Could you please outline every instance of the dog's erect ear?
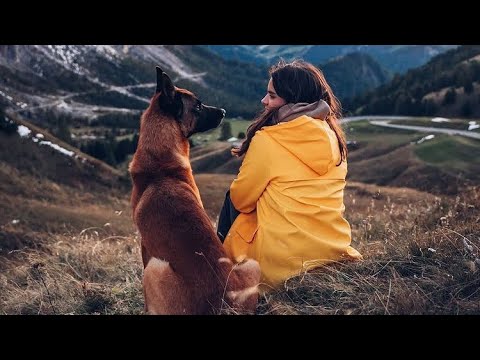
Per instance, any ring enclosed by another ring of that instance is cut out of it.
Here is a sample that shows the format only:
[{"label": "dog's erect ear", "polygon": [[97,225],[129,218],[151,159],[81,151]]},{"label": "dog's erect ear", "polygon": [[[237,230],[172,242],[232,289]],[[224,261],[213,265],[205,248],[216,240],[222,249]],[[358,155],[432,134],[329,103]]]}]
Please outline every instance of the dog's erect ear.
[{"label": "dog's erect ear", "polygon": [[156,69],[157,80],[156,93],[161,92],[162,92],[162,97],[166,97],[170,102],[173,101],[175,93],[174,85],[169,77],[161,68],[157,66]]},{"label": "dog's erect ear", "polygon": [[164,71],[158,66],[156,66],[156,74],[157,82],[156,93],[157,93],[163,90],[163,83],[162,74]]},{"label": "dog's erect ear", "polygon": [[175,95],[175,89],[173,84],[169,76],[165,73],[162,74],[163,80],[163,86],[164,96],[168,98],[171,102],[173,102]]}]

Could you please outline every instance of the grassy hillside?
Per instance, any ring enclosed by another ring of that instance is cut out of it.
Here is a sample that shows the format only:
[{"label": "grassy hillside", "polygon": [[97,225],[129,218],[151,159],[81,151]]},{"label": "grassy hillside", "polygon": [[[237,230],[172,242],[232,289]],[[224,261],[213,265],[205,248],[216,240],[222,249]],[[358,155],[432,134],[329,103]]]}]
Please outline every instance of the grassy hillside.
[{"label": "grassy hillside", "polygon": [[[366,184],[349,180],[345,193],[346,217],[351,225],[353,237],[352,245],[364,255],[364,262],[329,265],[288,280],[281,289],[261,298],[257,310],[257,314],[480,314],[480,294],[477,290],[480,285],[480,189],[478,181],[455,195],[440,194],[393,186],[400,178],[407,186],[422,185],[429,191],[437,185],[439,190],[449,190],[440,186],[446,169],[466,155],[476,156],[477,145],[470,140],[438,137],[438,142],[432,141],[412,144],[420,135],[411,132],[393,133],[391,129],[375,127],[361,122],[349,124],[349,138],[355,137],[361,146],[350,154],[350,171],[356,178],[364,176],[369,182],[384,182],[391,185]],[[28,123],[22,122],[33,130],[28,138],[0,131],[0,211],[3,216],[0,225],[0,314],[143,314],[142,267],[139,236],[132,222],[129,200],[131,184],[114,169],[89,157]],[[227,190],[236,174],[201,173],[196,172],[195,176],[207,214],[215,224]],[[191,149],[192,164],[219,153],[229,151],[229,144],[216,142]],[[79,157],[69,157],[49,146],[32,141],[38,131],[45,139],[75,152]],[[445,156],[432,156],[432,147],[445,151]],[[436,169],[436,173],[425,179],[426,169]],[[395,178],[390,175],[405,167]]]},{"label": "grassy hillside", "polygon": [[[480,283],[479,271],[480,203],[480,190],[474,187],[457,198],[441,197],[409,189],[386,187],[349,182],[345,194],[346,216],[352,226],[353,244],[364,256],[364,262],[331,265],[288,280],[283,288],[261,298],[257,310],[259,314],[480,314],[478,287]],[[54,230],[46,234],[44,239],[31,238],[42,247],[29,245],[2,256],[0,278],[0,312],[7,314],[141,314],[143,310],[141,283],[142,270],[138,235],[132,231],[123,235],[119,223],[73,230]],[[226,190],[234,175],[200,174],[196,178],[207,212],[215,223]]]},{"label": "grassy hillside", "polygon": [[455,198],[437,197],[414,190],[351,183],[346,192],[346,216],[352,226],[353,244],[363,255],[364,261],[356,263],[338,263],[306,273],[286,281],[282,289],[264,297],[256,311],[262,314],[344,314],[410,315],[421,314],[480,314],[480,295],[478,291],[480,284],[480,236],[480,192],[478,187],[472,188]]},{"label": "grassy hillside", "polygon": [[[417,143],[428,134],[407,130],[394,129],[371,125],[368,120],[351,122],[345,125],[345,129],[348,140],[357,144],[351,147],[348,158],[349,162],[348,180],[376,184],[386,186],[407,187],[439,194],[456,194],[467,186],[480,182],[479,160],[478,151],[480,147],[479,141],[458,136],[450,136],[436,133],[433,140]],[[225,142],[215,142],[219,135],[220,129],[203,134],[199,134],[195,140],[199,145],[193,148],[191,153],[192,165],[195,172],[233,174],[237,174],[241,164],[241,160],[230,155],[230,145]],[[460,120],[452,123],[454,128],[458,126],[466,126],[466,120]],[[231,121],[240,130],[242,126],[247,126],[248,122]],[[418,123],[425,124],[423,119],[409,121],[409,124]],[[431,123],[436,127],[444,123]]]},{"label": "grassy hillside", "polygon": [[396,129],[392,129],[370,125],[367,120],[358,122],[348,123],[346,130],[347,138],[358,143],[358,150],[351,151],[349,155],[349,170],[347,179],[354,181],[412,188],[439,194],[455,194],[470,186],[480,182],[479,171],[479,160],[475,155],[480,145],[479,141],[458,136],[450,136],[437,133],[432,140],[419,141],[428,134]]},{"label": "grassy hillside", "polygon": [[[130,187],[129,181],[114,169],[69,146],[45,131],[25,121],[18,122],[27,127],[32,131],[27,137],[20,137],[17,132],[9,133],[0,130],[0,211],[2,217],[0,231],[0,314],[42,314],[91,313],[104,310],[104,303],[99,300],[102,295],[97,291],[101,282],[113,280],[121,287],[130,276],[137,289],[140,283],[141,269],[137,266],[142,263],[134,255],[139,253],[135,230],[132,222],[129,199]],[[40,141],[48,141],[68,151],[75,151],[75,156],[69,156]],[[120,290],[116,305],[121,304],[130,294]],[[131,291],[132,299],[140,304],[141,292]],[[126,265],[134,269],[131,275],[124,271]],[[116,247],[121,243],[121,249]]]},{"label": "grassy hillside", "polygon": [[[0,211],[3,215],[4,222],[0,231],[0,255],[22,248],[26,244],[41,244],[36,239],[44,239],[52,232],[60,232],[91,227],[102,227],[107,223],[118,225],[117,232],[124,234],[129,231],[124,224],[124,217],[127,216],[128,204],[121,198],[128,192],[130,187],[128,178],[109,166],[85,154],[54,137],[47,132],[25,121],[19,121],[19,125],[28,127],[32,132],[25,137],[20,137],[17,132],[8,134],[0,130]],[[71,156],[61,153],[58,147],[75,154]],[[116,216],[115,211],[126,214],[122,216]]]},{"label": "grassy hillside", "polygon": [[444,136],[437,136],[430,141],[422,143],[415,147],[414,153],[422,160],[454,174],[465,173],[472,173],[472,175],[478,175],[474,178],[480,181],[480,142],[473,139],[443,135]]}]

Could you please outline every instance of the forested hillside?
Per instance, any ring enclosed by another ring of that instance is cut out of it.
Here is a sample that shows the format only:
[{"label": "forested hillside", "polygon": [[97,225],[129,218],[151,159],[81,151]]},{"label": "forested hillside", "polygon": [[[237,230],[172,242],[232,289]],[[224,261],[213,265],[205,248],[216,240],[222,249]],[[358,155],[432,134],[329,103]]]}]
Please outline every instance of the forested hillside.
[{"label": "forested hillside", "polygon": [[424,115],[437,116],[480,117],[480,45],[465,45],[434,57],[430,62],[419,68],[408,71],[404,76],[397,75],[388,83],[345,103],[343,107],[355,114],[379,114],[420,116]]}]

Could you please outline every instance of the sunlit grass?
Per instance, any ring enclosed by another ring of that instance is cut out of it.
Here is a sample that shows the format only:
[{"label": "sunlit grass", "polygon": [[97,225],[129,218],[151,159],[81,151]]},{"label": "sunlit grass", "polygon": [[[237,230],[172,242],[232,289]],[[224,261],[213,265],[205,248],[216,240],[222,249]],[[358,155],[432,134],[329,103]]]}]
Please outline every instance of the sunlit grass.
[{"label": "sunlit grass", "polygon": [[469,164],[480,164],[480,141],[459,136],[452,136],[435,134],[435,138],[424,142],[415,146],[415,154],[421,159],[426,162],[440,165],[447,169],[453,169],[458,168],[463,169],[467,168]]},{"label": "sunlit grass", "polygon": [[[200,144],[213,142],[218,140],[220,136],[221,132],[221,124],[220,126],[212,130],[202,133],[196,134],[191,137],[194,142]],[[252,122],[247,120],[231,119],[225,119],[224,122],[228,122],[231,124],[232,134],[233,137],[238,137],[239,133],[242,132],[246,134],[246,130],[251,123]]]}]

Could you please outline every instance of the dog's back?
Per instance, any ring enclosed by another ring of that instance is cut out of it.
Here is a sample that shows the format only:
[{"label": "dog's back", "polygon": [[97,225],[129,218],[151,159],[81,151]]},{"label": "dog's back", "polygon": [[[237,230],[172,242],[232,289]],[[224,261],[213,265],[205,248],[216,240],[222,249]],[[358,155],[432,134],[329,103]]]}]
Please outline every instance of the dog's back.
[{"label": "dog's back", "polygon": [[257,261],[248,260],[244,263],[232,265],[226,254],[204,209],[193,177],[189,159],[188,136],[198,131],[204,131],[219,125],[224,115],[224,110],[203,105],[190,91],[174,87],[167,75],[157,68],[157,91],[142,118],[138,147],[129,169],[133,180],[132,203],[134,221],[140,231],[144,269],[143,285],[146,311],[153,314],[201,314],[216,313],[225,305],[242,312],[254,312],[258,295],[255,289],[261,276]]}]

